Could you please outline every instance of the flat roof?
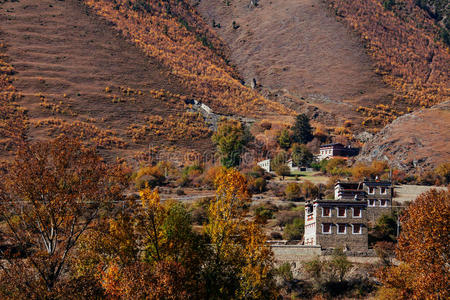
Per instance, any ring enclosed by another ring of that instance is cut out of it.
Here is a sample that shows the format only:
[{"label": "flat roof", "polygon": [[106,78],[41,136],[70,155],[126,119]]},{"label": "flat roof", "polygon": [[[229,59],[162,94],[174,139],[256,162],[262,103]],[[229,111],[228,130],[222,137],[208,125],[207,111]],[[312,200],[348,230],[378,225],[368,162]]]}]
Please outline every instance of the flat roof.
[{"label": "flat roof", "polygon": [[343,146],[344,148],[344,145],[340,143],[334,143],[330,144],[325,144],[320,146],[320,148],[324,147],[337,146]]}]

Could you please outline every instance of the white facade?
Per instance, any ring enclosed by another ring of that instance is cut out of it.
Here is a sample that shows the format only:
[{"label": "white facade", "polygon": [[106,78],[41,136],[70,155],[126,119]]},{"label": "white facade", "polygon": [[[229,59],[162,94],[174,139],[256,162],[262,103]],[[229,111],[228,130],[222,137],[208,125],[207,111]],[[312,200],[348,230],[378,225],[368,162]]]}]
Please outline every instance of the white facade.
[{"label": "white facade", "polygon": [[325,148],[321,148],[320,151],[319,156],[318,154],[317,158],[320,162],[321,160],[333,158],[334,154],[334,151],[332,147],[329,147]]},{"label": "white facade", "polygon": [[306,223],[305,221],[304,240],[304,244],[307,245],[317,245],[316,232],[316,222],[317,204],[314,204],[314,208],[312,208],[312,211],[305,210],[305,215]]},{"label": "white facade", "polygon": [[259,166],[267,172],[271,172],[270,163],[270,159],[268,159],[257,163],[258,167]]}]

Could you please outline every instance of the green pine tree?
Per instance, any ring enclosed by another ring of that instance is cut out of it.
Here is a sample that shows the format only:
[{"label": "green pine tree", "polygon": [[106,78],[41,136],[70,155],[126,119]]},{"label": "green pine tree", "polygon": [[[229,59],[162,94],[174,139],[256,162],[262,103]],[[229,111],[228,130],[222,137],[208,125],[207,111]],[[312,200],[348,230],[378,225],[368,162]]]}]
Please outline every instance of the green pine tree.
[{"label": "green pine tree", "polygon": [[304,114],[299,114],[301,115],[297,115],[295,123],[293,127],[292,128],[292,138],[291,136],[292,141],[297,143],[304,144],[305,144],[312,140],[313,138],[312,128],[309,122],[309,118]]}]

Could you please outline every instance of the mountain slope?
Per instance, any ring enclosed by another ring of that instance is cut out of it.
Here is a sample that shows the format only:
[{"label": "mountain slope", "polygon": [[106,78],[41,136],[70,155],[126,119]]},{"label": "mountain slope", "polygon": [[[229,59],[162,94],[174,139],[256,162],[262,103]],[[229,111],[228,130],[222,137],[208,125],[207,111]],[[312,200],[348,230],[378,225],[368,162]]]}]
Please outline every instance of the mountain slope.
[{"label": "mountain slope", "polygon": [[257,7],[249,6],[250,0],[235,0],[227,1],[231,5],[226,5],[224,1],[204,1],[192,0],[198,10],[209,23],[216,25],[216,31],[227,43],[231,50],[231,60],[242,74],[246,82],[250,83],[254,77],[257,83],[262,85],[262,92],[271,97],[289,105],[300,112],[310,105],[328,113],[321,121],[328,124],[339,123],[348,118],[357,120],[355,124],[361,124],[361,115],[354,111],[359,105],[368,106],[383,103],[390,103],[393,90],[384,84],[381,77],[375,74],[372,62],[362,46],[358,37],[349,32],[345,25],[338,23],[333,15],[329,14],[325,5],[320,0],[309,0],[257,1]]},{"label": "mountain slope", "polygon": [[256,117],[269,114],[290,114],[283,105],[266,99],[254,91],[242,85],[234,69],[228,65],[226,57],[222,56],[220,48],[224,47],[220,41],[186,1],[174,0],[149,1],[139,0],[117,0],[113,2],[106,0],[85,0],[84,2],[98,14],[114,24],[115,28],[139,47],[149,56],[156,59],[166,66],[189,87],[194,91],[197,99],[207,104],[220,113]]},{"label": "mountain slope", "polygon": [[450,155],[450,101],[446,101],[431,108],[422,110],[409,114],[400,117],[387,126],[370,140],[363,148],[359,159],[365,161],[380,160],[388,160],[392,166],[413,173],[418,173],[423,171],[432,169],[441,164],[449,161]]},{"label": "mountain slope", "polygon": [[[108,24],[94,16],[75,0],[60,1],[52,0],[22,0],[18,2],[6,2],[0,4],[0,39],[6,46],[6,53],[10,63],[15,69],[15,86],[23,96],[18,102],[27,110],[30,123],[29,137],[45,139],[63,132],[80,138],[99,147],[109,157],[121,156],[132,157],[156,145],[167,148],[176,143],[178,151],[183,152],[187,149],[203,151],[211,148],[208,126],[194,114],[186,113],[186,106],[183,100],[192,97],[192,91],[158,61],[147,56],[138,48],[127,41]],[[172,134],[172,139],[168,134],[169,130]]]}]

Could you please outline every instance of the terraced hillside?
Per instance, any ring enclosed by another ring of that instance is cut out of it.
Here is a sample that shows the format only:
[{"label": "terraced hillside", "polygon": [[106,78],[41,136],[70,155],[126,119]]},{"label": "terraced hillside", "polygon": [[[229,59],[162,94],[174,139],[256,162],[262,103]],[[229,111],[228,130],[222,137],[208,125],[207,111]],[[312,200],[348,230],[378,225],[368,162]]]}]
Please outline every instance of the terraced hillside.
[{"label": "terraced hillside", "polygon": [[254,79],[265,94],[289,105],[294,109],[314,111],[307,106],[318,107],[322,112],[323,118],[319,120],[328,124],[338,123],[348,118],[359,120],[355,124],[361,124],[361,115],[354,111],[359,105],[366,106],[391,102],[393,90],[383,83],[381,76],[375,74],[373,64],[357,36],[351,33],[344,24],[337,22],[334,16],[329,13],[325,4],[318,0],[292,0],[272,1],[264,0],[256,1],[257,6],[251,6],[249,0],[238,0],[222,1],[204,1],[192,0],[197,9],[210,24],[215,24],[216,31],[230,47],[232,61],[243,75],[245,81],[249,83]]},{"label": "terraced hillside", "polygon": [[14,69],[14,85],[23,96],[18,102],[26,109],[29,119],[29,138],[46,138],[64,132],[81,138],[98,146],[108,157],[121,156],[133,157],[155,145],[169,147],[174,143],[179,152],[189,149],[200,151],[210,149],[209,128],[197,114],[187,113],[184,100],[192,96],[191,90],[158,61],[147,56],[134,45],[127,41],[106,22],[95,16],[76,0],[21,0],[16,2],[0,1],[0,42],[5,45],[5,53]]}]

